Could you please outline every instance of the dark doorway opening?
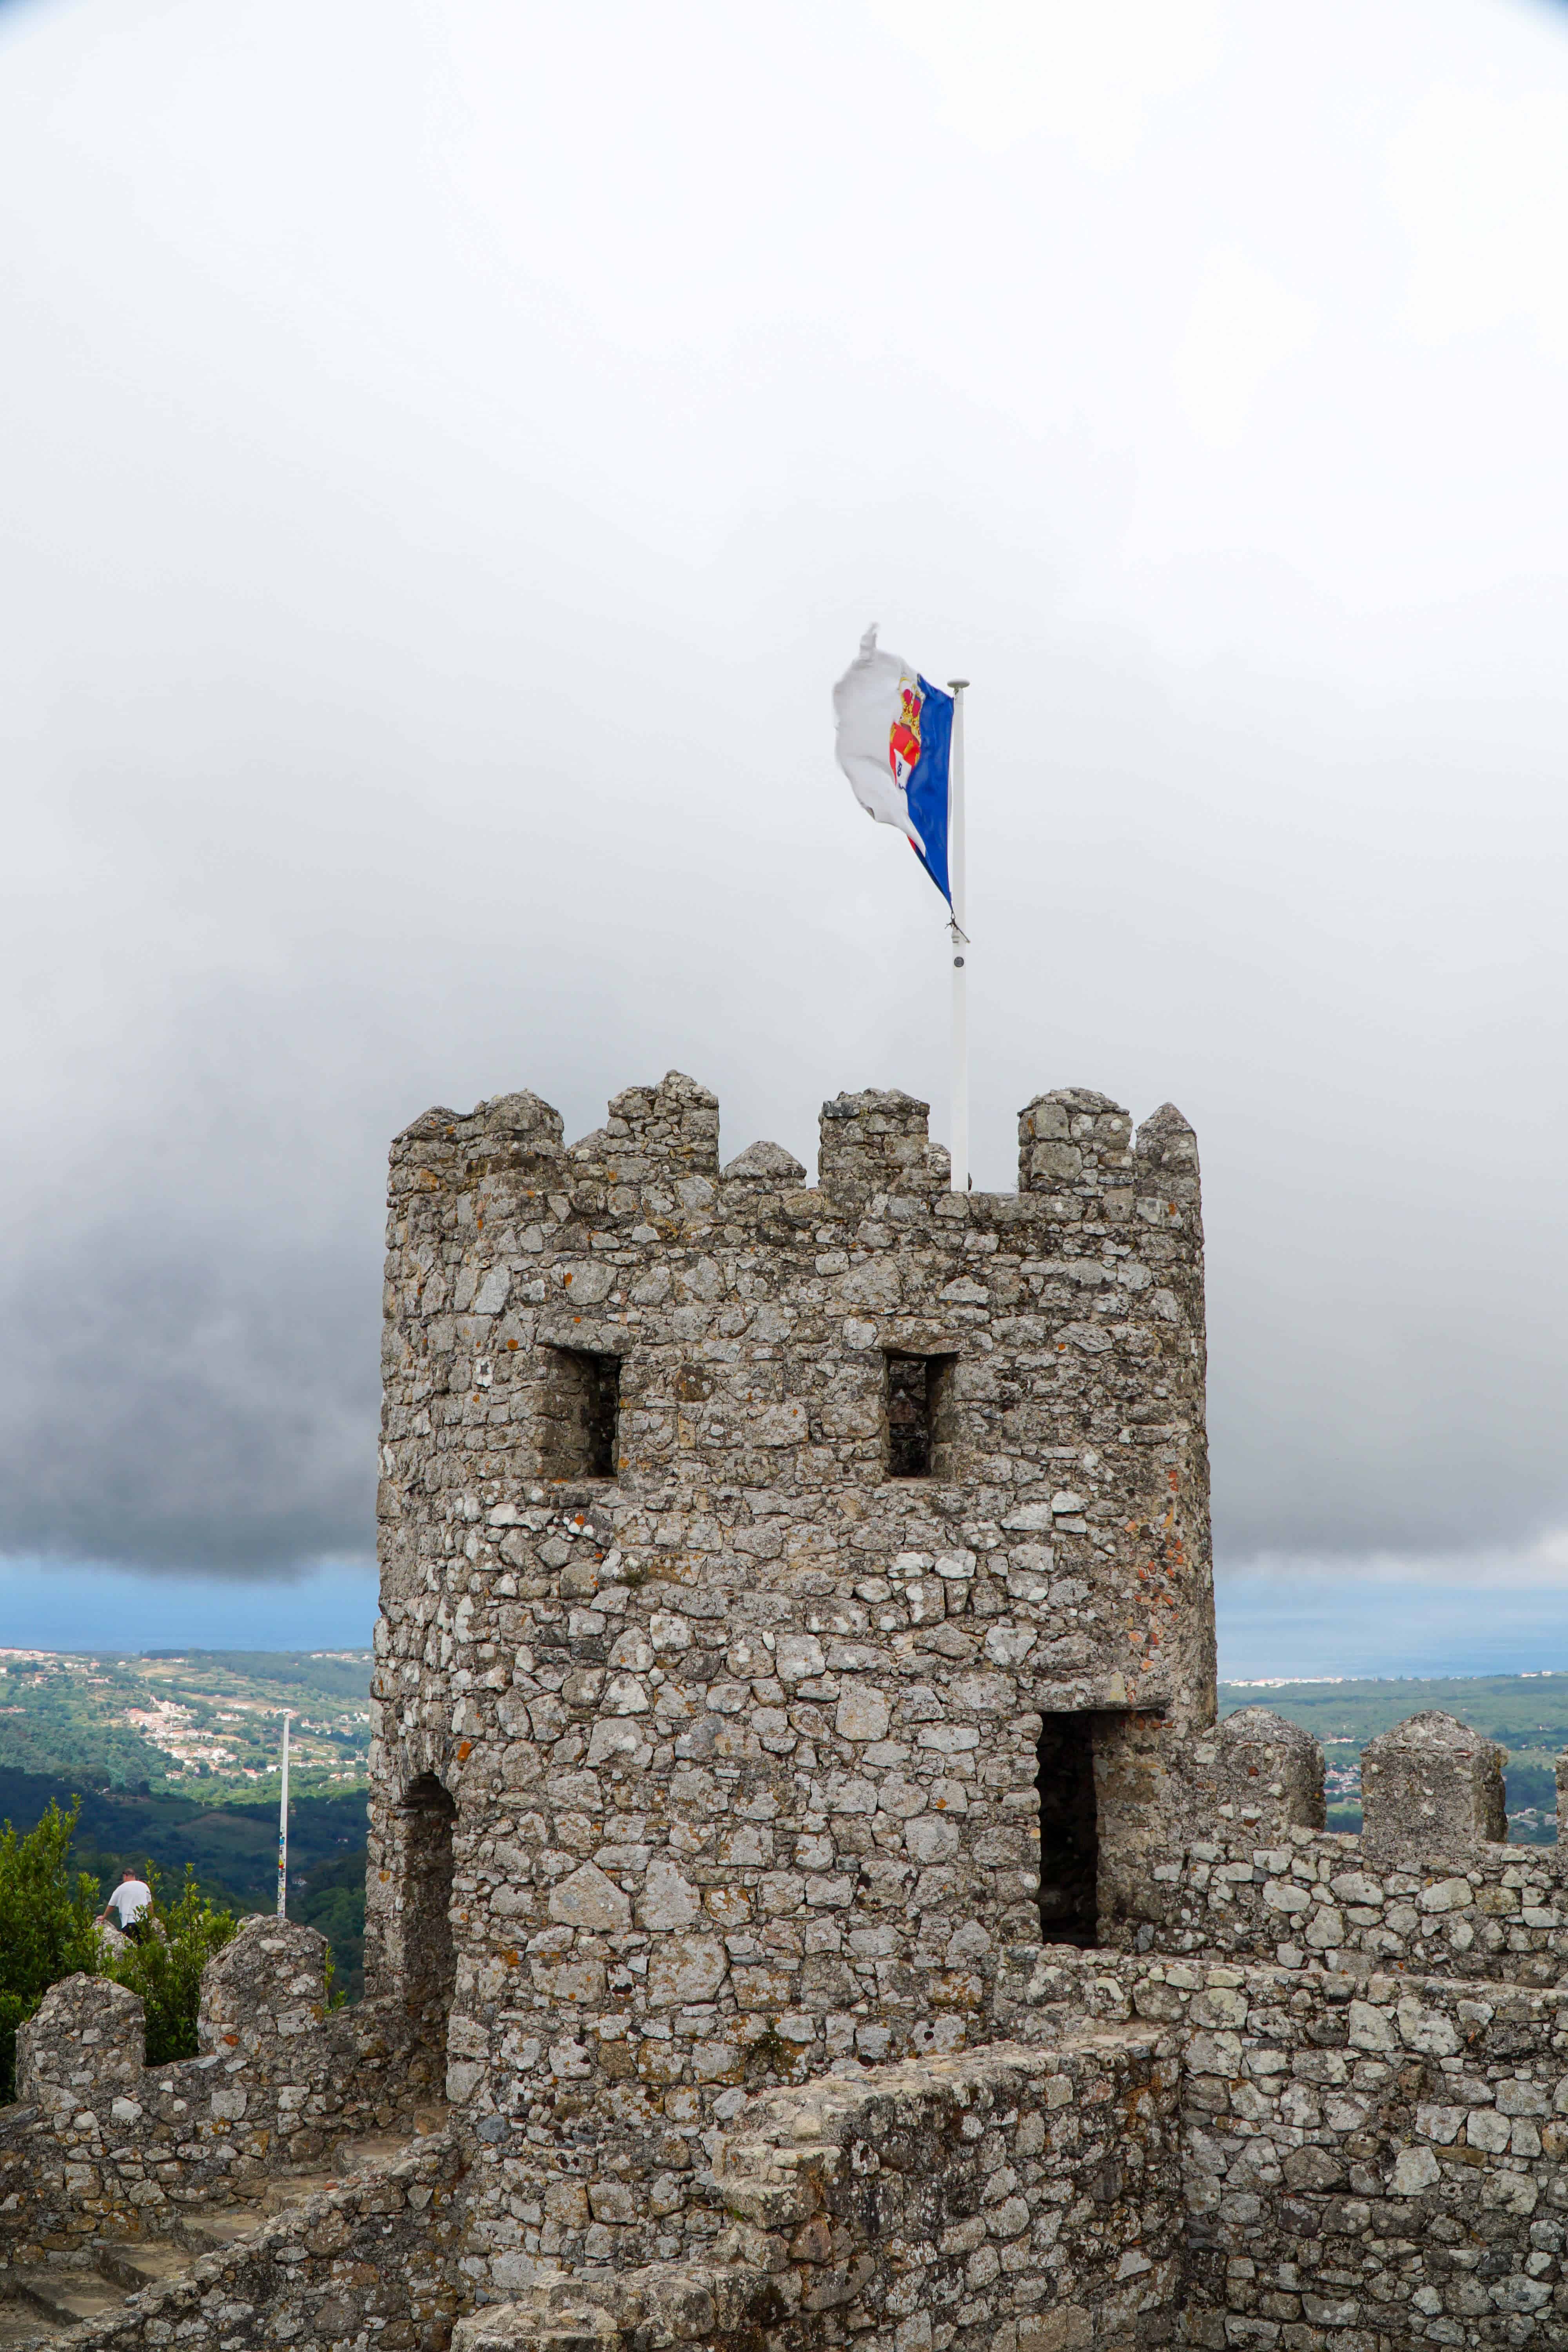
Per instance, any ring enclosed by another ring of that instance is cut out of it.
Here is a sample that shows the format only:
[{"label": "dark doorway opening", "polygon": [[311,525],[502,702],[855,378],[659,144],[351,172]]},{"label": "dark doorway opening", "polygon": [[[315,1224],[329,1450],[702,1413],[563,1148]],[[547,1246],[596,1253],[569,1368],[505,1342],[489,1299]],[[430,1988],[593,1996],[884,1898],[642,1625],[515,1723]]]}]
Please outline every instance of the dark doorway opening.
[{"label": "dark doorway opening", "polygon": [[548,1350],[542,1469],[546,1476],[565,1478],[585,1476],[614,1478],[618,1475],[618,1424],[621,1364],[618,1355],[558,1348]]},{"label": "dark doorway opening", "polygon": [[1083,1713],[1046,1715],[1037,1751],[1041,1845],[1039,1906],[1042,1942],[1092,1947],[1098,1942],[1098,1831],[1093,1758],[1093,1716]]},{"label": "dark doorway opening", "polygon": [[404,1879],[401,1947],[405,1996],[410,2010],[422,2016],[443,2044],[455,1982],[456,1966],[451,1916],[454,1865],[454,1829],[457,1809],[451,1796],[433,1773],[425,1773],[411,1784],[401,1806],[404,1832]]},{"label": "dark doorway opening", "polygon": [[888,1475],[892,1477],[941,1477],[947,1474],[953,1368],[956,1360],[952,1356],[922,1356],[889,1353],[886,1357],[887,1377]]}]

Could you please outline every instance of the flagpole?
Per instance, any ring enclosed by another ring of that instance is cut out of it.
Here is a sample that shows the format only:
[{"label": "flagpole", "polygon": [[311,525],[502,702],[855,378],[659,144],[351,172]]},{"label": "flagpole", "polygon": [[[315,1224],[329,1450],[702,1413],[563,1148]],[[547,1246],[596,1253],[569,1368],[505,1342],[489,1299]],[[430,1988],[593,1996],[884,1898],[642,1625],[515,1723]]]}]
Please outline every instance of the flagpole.
[{"label": "flagpole", "polygon": [[948,682],[954,699],[951,755],[950,851],[952,982],[951,1134],[951,1190],[967,1193],[969,1182],[969,1086],[967,1016],[967,967],[963,696],[969,680],[953,678]]},{"label": "flagpole", "polygon": [[285,1709],[283,1717],[280,1809],[279,1817],[277,1913],[280,1918],[286,1916],[288,1857],[288,1833],[290,1713]]}]

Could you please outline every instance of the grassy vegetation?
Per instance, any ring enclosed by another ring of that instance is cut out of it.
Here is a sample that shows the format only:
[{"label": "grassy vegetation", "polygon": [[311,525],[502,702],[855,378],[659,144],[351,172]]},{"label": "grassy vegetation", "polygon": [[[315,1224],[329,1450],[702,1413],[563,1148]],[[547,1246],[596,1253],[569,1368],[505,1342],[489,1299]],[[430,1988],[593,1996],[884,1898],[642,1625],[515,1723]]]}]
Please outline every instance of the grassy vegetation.
[{"label": "grassy vegetation", "polygon": [[1222,1684],[1219,1696],[1222,1717],[1247,1706],[1264,1706],[1312,1731],[1323,1745],[1328,1770],[1329,1826],[1341,1831],[1361,1829],[1360,1752],[1367,1740],[1417,1712],[1433,1708],[1450,1713],[1509,1749],[1506,1785],[1510,1843],[1548,1845],[1556,1842],[1555,1756],[1568,1746],[1568,1675],[1542,1675]]},{"label": "grassy vegetation", "polygon": [[49,1986],[73,1972],[97,1973],[101,1953],[93,1923],[100,1900],[97,1881],[71,1867],[72,1815],[51,1804],[24,1835],[7,1822],[0,1832],[0,2104],[15,2095],[15,2045],[17,2027],[34,2013]]}]

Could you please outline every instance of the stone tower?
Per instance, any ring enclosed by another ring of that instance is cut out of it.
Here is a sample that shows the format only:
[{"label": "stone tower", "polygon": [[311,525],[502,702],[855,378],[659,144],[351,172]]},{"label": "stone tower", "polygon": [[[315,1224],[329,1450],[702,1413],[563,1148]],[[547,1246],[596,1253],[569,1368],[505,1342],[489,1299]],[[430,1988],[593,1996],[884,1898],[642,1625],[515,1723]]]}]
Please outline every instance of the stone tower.
[{"label": "stone tower", "polygon": [[1040,1942],[1129,1947],[1148,1935],[1153,1854],[1180,1849],[1190,1754],[1215,1717],[1201,1226],[1194,1135],[1168,1105],[1138,1130],[1108,1097],[1076,1088],[1039,1097],[1021,1114],[1018,1192],[954,1196],[922,1104],[897,1092],[843,1096],[823,1108],[818,1183],[777,1145],[756,1143],[721,1170],[715,1097],[678,1074],[616,1097],[605,1128],[566,1148],[558,1114],[529,1093],[423,1116],[393,1146],[386,1288],[376,1727],[367,1948],[369,1991],[398,1998],[447,2063],[476,2221],[468,2255],[481,2292],[523,2284],[534,2258],[591,2265],[670,2255],[717,2224],[700,2190],[705,2140],[754,2087],[988,2039],[999,1953]]}]

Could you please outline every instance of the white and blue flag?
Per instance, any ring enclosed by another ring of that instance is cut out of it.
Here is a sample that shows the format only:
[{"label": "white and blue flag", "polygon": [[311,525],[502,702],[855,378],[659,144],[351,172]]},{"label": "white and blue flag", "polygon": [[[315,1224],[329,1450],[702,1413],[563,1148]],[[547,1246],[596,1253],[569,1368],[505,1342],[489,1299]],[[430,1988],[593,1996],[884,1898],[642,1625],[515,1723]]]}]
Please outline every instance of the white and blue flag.
[{"label": "white and blue flag", "polygon": [[932,685],[896,655],[879,649],[875,624],[862,638],[858,654],[834,689],[837,756],[861,805],[874,820],[903,831],[942,897],[952,905],[948,864],[950,766],[954,698]]}]

